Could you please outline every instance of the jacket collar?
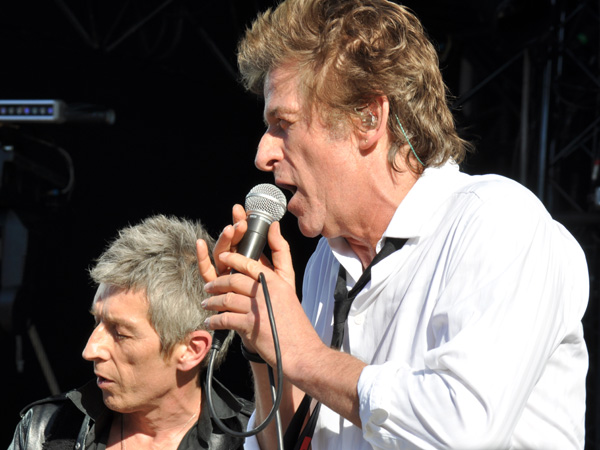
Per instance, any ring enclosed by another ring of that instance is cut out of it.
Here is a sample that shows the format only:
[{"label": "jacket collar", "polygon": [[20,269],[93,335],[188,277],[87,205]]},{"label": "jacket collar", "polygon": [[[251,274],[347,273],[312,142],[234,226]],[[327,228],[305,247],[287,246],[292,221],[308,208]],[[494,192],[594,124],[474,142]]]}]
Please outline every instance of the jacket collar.
[{"label": "jacket collar", "polygon": [[[241,448],[243,440],[226,434],[220,430],[210,416],[209,409],[203,396],[202,410],[198,422],[184,437],[179,447],[180,450],[197,449],[200,442],[202,448],[231,449]],[[95,425],[95,434],[101,433],[105,426],[109,426],[112,413],[105,405],[102,398],[102,393],[93,380],[79,388],[68,392],[66,396],[78,409],[91,418]],[[240,416],[249,415],[250,410],[248,405],[242,403],[223,385],[215,379],[212,384],[212,394],[213,406],[217,417],[229,427],[237,431],[244,431],[247,419],[240,420]],[[205,387],[203,382],[203,392],[205,392]]]}]

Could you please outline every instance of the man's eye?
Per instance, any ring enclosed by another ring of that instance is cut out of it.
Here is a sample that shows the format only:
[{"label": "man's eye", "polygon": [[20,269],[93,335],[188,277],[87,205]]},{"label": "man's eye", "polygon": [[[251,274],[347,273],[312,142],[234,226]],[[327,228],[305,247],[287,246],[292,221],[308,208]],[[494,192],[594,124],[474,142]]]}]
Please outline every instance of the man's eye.
[{"label": "man's eye", "polygon": [[276,135],[281,132],[286,132],[292,126],[292,122],[291,122],[287,120],[278,118],[269,124],[267,124],[267,133],[271,133],[275,135]]},{"label": "man's eye", "polygon": [[120,333],[118,329],[115,329],[113,333],[114,333],[115,337],[119,340],[121,340],[125,339],[129,337],[129,335],[124,334]]},{"label": "man's eye", "polygon": [[130,336],[126,334],[122,334],[116,326],[111,326],[110,328],[110,332],[114,337],[117,340],[122,340],[127,338],[130,337]]}]

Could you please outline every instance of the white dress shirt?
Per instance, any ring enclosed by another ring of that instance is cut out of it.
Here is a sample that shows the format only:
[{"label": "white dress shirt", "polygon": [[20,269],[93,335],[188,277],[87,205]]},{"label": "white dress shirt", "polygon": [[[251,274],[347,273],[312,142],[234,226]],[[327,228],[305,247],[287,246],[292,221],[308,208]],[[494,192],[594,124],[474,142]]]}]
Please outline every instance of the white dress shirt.
[{"label": "white dress shirt", "polygon": [[[518,183],[496,175],[470,176],[459,172],[457,165],[450,163],[440,168],[428,168],[399,206],[377,248],[387,236],[409,239],[403,248],[372,267],[372,281],[358,294],[350,310],[342,350],[367,363],[358,384],[362,430],[323,405],[312,443],[312,450],[387,449],[580,449],[584,448],[585,387],[588,359],[581,322],[588,300],[589,279],[583,250],[563,226],[553,220],[537,198]],[[303,289],[303,308],[325,343],[329,344],[332,334],[334,291],[340,262],[347,269],[349,289],[362,273],[362,264],[343,239],[321,239],[306,268]]]}]

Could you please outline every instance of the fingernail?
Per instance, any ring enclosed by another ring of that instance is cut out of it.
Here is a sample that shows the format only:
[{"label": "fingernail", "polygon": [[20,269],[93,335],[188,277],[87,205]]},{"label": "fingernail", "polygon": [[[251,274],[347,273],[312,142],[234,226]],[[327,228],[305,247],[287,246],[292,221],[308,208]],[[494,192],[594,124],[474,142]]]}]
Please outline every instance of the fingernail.
[{"label": "fingernail", "polygon": [[204,289],[207,293],[213,286],[213,283],[211,282],[209,282],[205,284]]},{"label": "fingernail", "polygon": [[202,308],[206,308],[207,302],[206,298],[205,300],[202,300],[201,302],[201,306]]},{"label": "fingernail", "polygon": [[210,327],[210,317],[208,318],[204,321],[204,325],[208,330]]}]

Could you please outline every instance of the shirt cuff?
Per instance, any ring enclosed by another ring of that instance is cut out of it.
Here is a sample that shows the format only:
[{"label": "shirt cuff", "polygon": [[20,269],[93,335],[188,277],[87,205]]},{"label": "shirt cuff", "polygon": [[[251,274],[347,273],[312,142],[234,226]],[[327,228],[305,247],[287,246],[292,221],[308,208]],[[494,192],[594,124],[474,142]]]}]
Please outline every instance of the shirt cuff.
[{"label": "shirt cuff", "polygon": [[362,371],[357,386],[359,401],[359,414],[362,424],[363,437],[375,448],[398,448],[398,436],[393,434],[394,424],[396,411],[393,404],[398,398],[397,394],[390,391],[390,387],[402,382],[399,378],[399,372],[410,369],[408,365],[388,362],[381,365],[368,365]]}]

